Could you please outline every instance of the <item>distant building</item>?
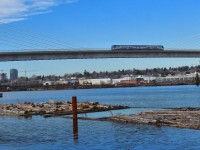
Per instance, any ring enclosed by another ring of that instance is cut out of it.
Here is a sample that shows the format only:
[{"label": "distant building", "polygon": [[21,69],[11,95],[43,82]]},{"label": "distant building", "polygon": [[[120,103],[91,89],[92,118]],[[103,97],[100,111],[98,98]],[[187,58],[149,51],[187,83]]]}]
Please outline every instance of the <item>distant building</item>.
[{"label": "distant building", "polygon": [[111,85],[112,81],[111,78],[107,78],[93,79],[86,79],[83,78],[79,79],[79,84],[82,85]]},{"label": "distant building", "polygon": [[191,73],[191,75],[178,75],[174,76],[160,77],[156,78],[156,82],[159,83],[192,83],[194,81],[194,77]]},{"label": "distant building", "polygon": [[44,87],[45,86],[52,85],[68,85],[69,83],[69,81],[66,81],[62,79],[58,81],[47,81],[43,82]]},{"label": "distant building", "polygon": [[0,73],[0,81],[2,81],[7,80],[7,76],[6,73]]},{"label": "distant building", "polygon": [[10,72],[10,80],[16,80],[18,77],[18,70],[16,69],[11,69]]}]

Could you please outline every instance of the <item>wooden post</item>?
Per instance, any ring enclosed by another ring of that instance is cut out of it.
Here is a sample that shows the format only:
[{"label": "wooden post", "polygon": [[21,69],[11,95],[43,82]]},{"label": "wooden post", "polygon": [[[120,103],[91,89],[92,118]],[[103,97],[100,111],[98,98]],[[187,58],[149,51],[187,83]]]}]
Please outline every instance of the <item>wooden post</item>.
[{"label": "wooden post", "polygon": [[77,98],[78,97],[74,96],[72,98],[72,105],[73,119],[73,131],[74,139],[78,139],[78,120],[77,113],[78,115],[77,110]]}]

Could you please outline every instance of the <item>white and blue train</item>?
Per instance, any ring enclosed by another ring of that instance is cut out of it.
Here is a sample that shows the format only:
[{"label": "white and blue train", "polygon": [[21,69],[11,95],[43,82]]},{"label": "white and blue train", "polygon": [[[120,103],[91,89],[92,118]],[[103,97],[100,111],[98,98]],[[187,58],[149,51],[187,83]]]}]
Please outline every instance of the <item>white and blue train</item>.
[{"label": "white and blue train", "polygon": [[164,50],[164,46],[162,45],[112,45],[111,50],[156,50],[163,51]]}]

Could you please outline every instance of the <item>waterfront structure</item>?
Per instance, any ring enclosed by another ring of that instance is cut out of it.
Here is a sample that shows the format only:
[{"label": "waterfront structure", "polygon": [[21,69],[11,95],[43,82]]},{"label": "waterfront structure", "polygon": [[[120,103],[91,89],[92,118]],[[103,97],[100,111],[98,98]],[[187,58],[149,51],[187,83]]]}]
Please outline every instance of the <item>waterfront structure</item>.
[{"label": "waterfront structure", "polygon": [[45,86],[52,85],[68,85],[69,82],[64,80],[60,80],[58,81],[47,81],[43,82],[44,87]]},{"label": "waterfront structure", "polygon": [[80,79],[79,80],[79,84],[82,85],[111,85],[111,78],[107,78],[93,79],[86,79],[82,78]]},{"label": "waterfront structure", "polygon": [[154,76],[144,75],[137,75],[139,76],[135,77],[135,79],[137,82],[144,81],[146,82],[144,83],[149,83],[153,82],[158,78]]},{"label": "waterfront structure", "polygon": [[140,85],[146,85],[156,83],[168,84],[169,83],[178,83],[176,84],[182,83],[189,84],[193,83],[196,72],[191,74],[178,74],[174,76],[170,75],[169,75],[165,77],[149,75],[125,75],[120,78],[115,79],[109,78],[102,78],[92,79],[82,78],[71,80],[73,79],[68,79],[68,81],[63,80],[55,81],[46,81],[42,84],[45,85],[65,85],[63,84],[71,85],[75,85],[75,82],[79,84],[80,85],[86,85],[90,86],[94,85],[98,86],[105,85],[113,85],[118,86],[123,85],[121,86]]},{"label": "waterfront structure", "polygon": [[184,75],[178,75],[174,76],[160,77],[156,78],[156,82],[159,83],[192,83],[194,79],[194,75],[189,75],[191,76],[187,75],[188,76]]},{"label": "waterfront structure", "polygon": [[18,77],[18,70],[16,69],[10,69],[10,80],[16,80]]},{"label": "waterfront structure", "polygon": [[116,85],[116,87],[119,83],[120,85],[121,80],[123,79],[119,78],[117,79],[112,79],[112,85]]}]

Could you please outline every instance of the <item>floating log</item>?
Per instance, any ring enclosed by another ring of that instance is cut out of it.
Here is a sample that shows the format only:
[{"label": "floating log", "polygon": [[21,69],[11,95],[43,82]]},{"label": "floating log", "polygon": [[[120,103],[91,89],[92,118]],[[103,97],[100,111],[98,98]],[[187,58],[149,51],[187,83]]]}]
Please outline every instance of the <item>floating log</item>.
[{"label": "floating log", "polygon": [[[42,115],[45,117],[55,116],[68,115],[72,114],[72,103],[69,101],[57,101],[51,100],[45,103],[38,103],[26,102],[14,104],[0,104],[0,115],[6,115],[23,116]],[[78,102],[77,105],[77,109],[78,113],[82,113],[95,112],[113,110],[120,109],[124,109],[128,108],[127,106],[123,106],[117,105],[119,106],[105,105],[100,104],[97,102]]]},{"label": "floating log", "polygon": [[183,128],[198,129],[199,131],[200,127],[200,109],[198,108],[177,108],[175,109],[163,110],[159,110],[148,112],[144,112],[134,115],[115,115],[108,118],[108,120],[118,122],[130,123],[139,124],[149,124],[159,126],[157,127],[163,126],[167,126]]}]

